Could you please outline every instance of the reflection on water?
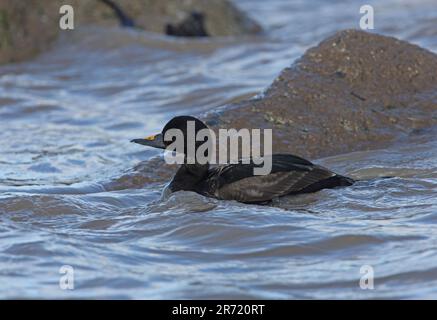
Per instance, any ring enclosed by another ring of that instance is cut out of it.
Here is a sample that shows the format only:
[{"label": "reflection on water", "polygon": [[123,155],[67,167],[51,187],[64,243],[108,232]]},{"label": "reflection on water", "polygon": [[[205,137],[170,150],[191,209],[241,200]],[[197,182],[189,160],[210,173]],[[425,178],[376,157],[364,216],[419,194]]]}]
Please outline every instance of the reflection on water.
[{"label": "reflection on water", "polygon": [[[187,298],[302,298],[437,297],[437,234],[434,228],[437,221],[437,147],[434,130],[412,137],[386,150],[359,152],[317,160],[321,164],[361,180],[352,187],[281,199],[266,207],[209,199],[190,192],[181,192],[162,199],[161,192],[170,175],[159,161],[146,161],[160,152],[128,144],[131,138],[158,131],[168,119],[178,114],[198,114],[230,101],[246,98],[265,88],[281,69],[289,65],[308,48],[338,29],[358,26],[359,2],[250,1],[237,3],[265,26],[266,34],[261,37],[205,39],[176,39],[137,31],[88,27],[63,36],[52,51],[30,62],[0,67],[0,287],[0,297]],[[406,1],[393,0],[375,5],[377,31],[406,39],[437,52],[435,1],[420,0],[412,4]],[[75,290],[66,292],[59,289],[59,268],[63,265],[75,266]],[[359,285],[361,265],[373,265],[375,272],[375,290],[360,290]]]}]

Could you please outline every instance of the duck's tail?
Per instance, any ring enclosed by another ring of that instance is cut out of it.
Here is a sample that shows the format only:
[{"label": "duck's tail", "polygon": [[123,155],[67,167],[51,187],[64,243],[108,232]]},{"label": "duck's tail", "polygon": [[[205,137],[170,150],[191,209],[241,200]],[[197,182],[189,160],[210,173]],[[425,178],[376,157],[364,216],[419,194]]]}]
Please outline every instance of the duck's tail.
[{"label": "duck's tail", "polygon": [[332,183],[337,186],[350,186],[352,185],[357,181],[353,179],[352,178],[340,175],[336,175],[332,177],[327,180],[332,180]]}]

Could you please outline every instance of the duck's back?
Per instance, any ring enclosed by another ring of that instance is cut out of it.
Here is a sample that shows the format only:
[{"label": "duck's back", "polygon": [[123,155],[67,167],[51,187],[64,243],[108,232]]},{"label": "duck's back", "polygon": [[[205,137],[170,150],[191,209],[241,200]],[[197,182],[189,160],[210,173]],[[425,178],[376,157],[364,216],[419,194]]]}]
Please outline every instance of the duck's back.
[{"label": "duck's back", "polygon": [[253,169],[262,165],[258,165],[252,162],[248,164],[241,163],[222,166],[210,169],[208,176],[204,182],[199,186],[198,192],[221,199],[228,200],[234,200],[248,203],[265,202],[284,195],[314,192],[326,188],[331,188],[339,186],[347,186],[353,184],[353,180],[349,178],[339,175],[323,167],[316,165],[305,159],[289,154],[276,154],[272,156],[272,169],[270,174],[264,175],[254,175]]}]

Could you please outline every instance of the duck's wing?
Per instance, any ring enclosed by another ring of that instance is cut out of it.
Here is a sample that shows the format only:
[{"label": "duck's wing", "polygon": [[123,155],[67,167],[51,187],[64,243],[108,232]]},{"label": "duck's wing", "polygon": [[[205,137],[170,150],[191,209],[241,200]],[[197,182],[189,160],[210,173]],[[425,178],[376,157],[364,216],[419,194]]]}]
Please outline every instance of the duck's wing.
[{"label": "duck's wing", "polygon": [[[254,168],[258,168],[263,166],[263,164],[258,164],[254,163],[252,157],[249,163],[245,163],[242,159],[236,164],[230,164],[216,167],[211,169],[210,176],[219,178],[219,183],[218,187],[222,187],[224,185],[229,184],[242,179],[254,176]],[[299,171],[308,171],[310,167],[314,166],[314,164],[307,160],[290,154],[274,154],[271,159],[272,163],[271,174],[278,172]]]},{"label": "duck's wing", "polygon": [[263,166],[252,163],[248,164],[241,163],[228,165],[214,169],[210,175],[210,179],[215,181],[214,196],[221,199],[232,200],[236,200],[242,202],[265,202],[282,195],[316,191],[328,187],[332,187],[340,185],[336,177],[342,177],[323,167],[312,164],[311,162],[296,156],[285,154],[278,154],[272,156],[272,169],[270,174],[266,175],[254,175],[253,168]]}]

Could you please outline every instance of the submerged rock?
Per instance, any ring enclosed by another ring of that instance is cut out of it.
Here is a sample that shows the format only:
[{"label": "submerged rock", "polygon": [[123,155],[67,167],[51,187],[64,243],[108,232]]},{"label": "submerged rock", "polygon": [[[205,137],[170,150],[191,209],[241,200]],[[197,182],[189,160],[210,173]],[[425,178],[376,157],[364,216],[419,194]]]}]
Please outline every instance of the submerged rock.
[{"label": "submerged rock", "polygon": [[87,1],[79,0],[28,0],[26,1],[0,1],[0,64],[25,60],[47,49],[60,33],[59,23],[60,15],[59,10],[62,5],[67,4],[72,6],[74,10],[74,26],[78,27],[89,24],[95,24],[103,26],[115,26],[119,25],[178,36],[224,36],[250,34],[261,32],[259,25],[238,9],[230,2],[226,0],[94,0]]},{"label": "submerged rock", "polygon": [[288,152],[311,158],[333,155],[358,150],[373,149],[385,146],[399,138],[419,129],[437,124],[437,55],[419,47],[393,38],[355,30],[346,30],[338,33],[308,51],[290,67],[283,70],[268,89],[261,95],[250,100],[226,106],[218,112],[212,112],[206,115],[205,120],[214,128],[273,128],[273,152]]}]

